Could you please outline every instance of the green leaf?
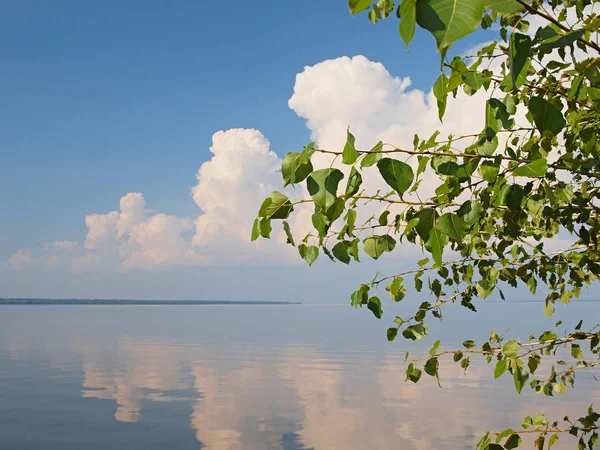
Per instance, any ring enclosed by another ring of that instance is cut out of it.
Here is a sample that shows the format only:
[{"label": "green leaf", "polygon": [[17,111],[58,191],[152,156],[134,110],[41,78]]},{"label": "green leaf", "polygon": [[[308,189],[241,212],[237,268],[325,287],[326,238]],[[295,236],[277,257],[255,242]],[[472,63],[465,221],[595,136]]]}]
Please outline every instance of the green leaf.
[{"label": "green leaf", "polygon": [[397,302],[402,300],[406,294],[406,290],[403,285],[404,279],[399,276],[394,278],[394,280],[386,286],[386,290],[388,290],[390,295],[391,299]]},{"label": "green leaf", "polygon": [[514,96],[510,94],[507,94],[503,100],[504,105],[505,103],[506,109],[508,114],[513,115],[516,113],[517,109]]},{"label": "green leaf", "polygon": [[379,258],[382,254],[386,252],[390,252],[394,250],[396,242],[391,236],[387,235],[374,235],[366,238],[363,242],[363,248],[366,253],[375,260]]},{"label": "green leaf", "polygon": [[287,243],[292,244],[290,245],[295,246],[294,240],[291,231],[290,227],[287,221],[284,221],[283,224],[283,228],[287,238]]},{"label": "green leaf", "polygon": [[332,248],[332,252],[335,257],[342,262],[346,264],[349,264],[350,260],[350,256],[348,253],[348,245],[349,243],[345,241],[340,241],[342,242],[339,242]]},{"label": "green leaf", "polygon": [[371,0],[349,0],[348,3],[350,12],[354,15],[362,11],[369,9],[371,5]]},{"label": "green leaf", "polygon": [[355,240],[351,241],[347,248],[347,251],[349,255],[353,257],[356,262],[360,262],[359,255],[359,250],[358,245],[360,241],[359,239],[353,239]]},{"label": "green leaf", "polygon": [[425,244],[425,248],[431,253],[434,261],[437,266],[442,265],[442,259],[443,249],[449,240],[445,234],[442,234],[438,229],[434,228],[430,231],[428,240]]},{"label": "green leaf", "polygon": [[463,220],[467,225],[471,225],[475,223],[482,217],[484,212],[483,208],[479,202],[472,202],[471,200],[467,200],[459,209],[457,213]]},{"label": "green leaf", "polygon": [[416,175],[417,177],[426,170],[427,164],[431,158],[423,156],[419,156],[418,158],[419,162]]},{"label": "green leaf", "polygon": [[470,364],[470,357],[466,357],[460,361],[460,365],[462,369],[463,368],[466,374],[466,371]]},{"label": "green leaf", "polygon": [[476,343],[472,340],[467,340],[462,343],[462,344],[464,347],[468,349],[476,347]]},{"label": "green leaf", "polygon": [[272,192],[270,197],[271,201],[269,205],[266,208],[266,219],[286,219],[293,210],[293,207],[287,196],[277,191]]},{"label": "green leaf", "polygon": [[555,309],[554,305],[550,302],[546,302],[544,310],[544,315],[547,317],[551,317],[554,315]]},{"label": "green leaf", "polygon": [[318,247],[314,246],[307,246],[304,244],[300,244],[298,247],[299,254],[308,264],[310,267],[316,261],[319,255],[319,251]]},{"label": "green leaf", "polygon": [[272,228],[270,219],[264,218],[260,220],[259,229],[260,227],[260,235],[264,238],[269,239]]},{"label": "green leaf", "polygon": [[487,101],[486,105],[485,128],[485,136],[488,141],[491,141],[501,129],[510,129],[514,122],[510,117],[505,104],[496,98],[492,98]]},{"label": "green leaf", "polygon": [[478,29],[482,19],[484,8],[484,0],[420,0],[417,4],[417,8],[416,19],[418,24],[432,33],[437,43],[437,47],[443,55],[452,44],[462,38],[472,33]]},{"label": "green leaf", "polygon": [[310,159],[315,152],[314,148],[315,144],[316,143],[312,142],[311,143],[305,146],[299,157],[299,163],[302,164],[308,164],[310,161]]},{"label": "green leaf", "polygon": [[550,436],[548,443],[548,449],[549,449],[559,440],[559,436],[558,434],[554,434]]},{"label": "green leaf", "polygon": [[359,171],[352,167],[348,180],[345,192],[345,200],[347,200],[358,192],[362,183],[362,177]]},{"label": "green leaf", "polygon": [[504,355],[508,358],[511,358],[516,357],[521,347],[519,343],[515,340],[511,340],[506,343],[503,347],[503,351]]},{"label": "green leaf", "polygon": [[556,393],[565,393],[566,391],[566,386],[562,383],[556,383],[553,388]]},{"label": "green leaf", "polygon": [[493,11],[500,14],[507,14],[524,11],[525,9],[522,5],[515,0],[486,0],[485,4],[485,8]]},{"label": "green leaf", "polygon": [[532,419],[532,424],[536,427],[544,427],[549,425],[549,423],[545,415],[543,414],[536,414]]},{"label": "green leaf", "polygon": [[416,0],[402,0],[399,8],[400,20],[399,31],[402,39],[407,49],[408,49],[410,43],[414,37],[416,29]]},{"label": "green leaf", "polygon": [[313,167],[311,161],[306,162],[302,162],[302,153],[294,152],[288,152],[282,163],[282,174],[285,187],[289,184],[295,184],[300,182],[307,178],[309,174],[313,171]]},{"label": "green leaf", "polygon": [[258,218],[257,217],[254,221],[251,236],[251,241],[256,241],[261,234],[260,221],[262,221]]},{"label": "green leaf", "polygon": [[258,213],[258,217],[265,218],[266,218],[267,214],[267,208],[272,202],[272,201],[271,197],[267,197],[262,203]]},{"label": "green leaf", "polygon": [[445,74],[442,72],[434,84],[433,89],[433,93],[436,98],[437,102],[438,110],[438,115],[441,122],[446,110],[448,93],[447,88],[448,80]]},{"label": "green leaf", "polygon": [[543,178],[546,174],[548,170],[547,160],[545,158],[541,158],[519,167],[514,170],[513,173],[514,176],[520,176],[532,178]]},{"label": "green leaf", "polygon": [[388,219],[390,212],[389,210],[385,210],[380,216],[378,219],[378,222],[380,226],[384,226],[388,225]]},{"label": "green leaf", "polygon": [[438,156],[431,159],[431,165],[438,174],[443,175],[452,176],[456,175],[460,167],[457,163],[455,157],[447,156]]},{"label": "green leaf", "polygon": [[529,370],[533,375],[537,369],[538,368],[541,361],[541,358],[539,354],[533,354],[528,360],[528,366]]},{"label": "green leaf", "polygon": [[521,426],[523,427],[521,428],[527,429],[533,425],[532,419],[530,416],[526,416],[522,422]]},{"label": "green leaf", "polygon": [[355,147],[355,137],[351,134],[349,130],[347,130],[347,140],[342,153],[342,162],[345,164],[350,165],[354,163],[358,158],[359,154]]},{"label": "green leaf", "polygon": [[527,82],[527,76],[529,69],[531,65],[531,60],[527,59],[523,68],[515,81],[513,81],[512,76],[512,72],[507,74],[499,85],[500,89],[504,91],[512,91],[514,87],[519,88]]},{"label": "green leaf", "polygon": [[352,293],[351,298],[352,301],[351,304],[353,307],[358,308],[358,306],[362,306],[363,304],[367,304],[368,300],[369,286],[363,284],[356,291]]},{"label": "green leaf", "polygon": [[581,29],[579,30],[573,30],[569,32],[565,33],[559,33],[547,39],[543,40],[540,44],[539,49],[545,52],[549,52],[554,49],[564,47],[571,46],[580,38],[585,34],[585,30]]},{"label": "green leaf", "polygon": [[511,35],[509,43],[509,65],[512,84],[512,90],[516,91],[521,86],[518,84],[520,76],[526,77],[526,73],[524,70],[528,65],[532,44],[531,36],[514,32]]},{"label": "green leaf", "polygon": [[551,331],[546,331],[540,336],[539,340],[542,342],[544,342],[552,340],[557,338],[557,334]]},{"label": "green leaf", "polygon": [[407,223],[404,230],[403,235],[408,235],[415,227],[419,223],[419,219],[418,217],[414,217]]},{"label": "green leaf", "polygon": [[393,12],[394,8],[394,0],[378,0],[376,7],[381,11],[383,18],[386,18]]},{"label": "green leaf", "polygon": [[410,382],[417,383],[420,379],[422,374],[421,370],[415,367],[413,363],[410,363],[406,371],[406,379],[412,381]]},{"label": "green leaf", "polygon": [[377,162],[378,169],[385,182],[401,196],[405,192],[407,191],[413,182],[414,178],[414,174],[411,166],[401,161],[389,158],[384,158]]},{"label": "green leaf", "polygon": [[381,319],[383,312],[380,299],[376,296],[372,296],[368,301],[368,306],[367,304],[368,309],[372,311],[376,318]]},{"label": "green leaf", "polygon": [[324,245],[321,247],[326,256],[333,262],[335,262],[335,259],[333,255],[328,249],[328,248]]},{"label": "green leaf", "polygon": [[424,366],[424,369],[425,373],[433,377],[438,377],[439,375],[438,371],[439,369],[439,362],[437,357],[432,357],[427,360]]},{"label": "green leaf", "polygon": [[499,443],[504,439],[514,433],[514,430],[510,429],[507,429],[503,431],[496,437],[496,443]]},{"label": "green leaf", "polygon": [[402,333],[405,338],[412,340],[421,340],[426,336],[427,332],[427,328],[424,324],[418,323],[419,324],[412,325],[404,329],[403,333]]},{"label": "green leaf", "polygon": [[345,203],[343,198],[337,198],[334,202],[332,206],[328,208],[325,212],[325,216],[326,216],[330,224],[337,220],[341,216],[343,212],[345,207]]},{"label": "green leaf", "polygon": [[463,220],[457,215],[453,213],[446,213],[437,219],[435,223],[435,227],[440,231],[452,239],[460,242],[465,237],[467,226]]},{"label": "green leaf", "polygon": [[513,377],[515,385],[515,389],[516,389],[518,393],[521,393],[522,389],[526,383],[529,377],[529,373],[524,369],[521,367],[519,367],[513,370]]},{"label": "green leaf", "polygon": [[521,445],[522,441],[521,437],[518,434],[514,433],[509,436],[504,445],[505,450],[512,450],[519,447]]},{"label": "green leaf", "polygon": [[433,356],[434,355],[435,355],[439,347],[441,342],[440,340],[436,340],[432,348],[429,350],[429,354]]},{"label": "green leaf", "polygon": [[394,327],[390,328],[388,328],[387,333],[387,337],[388,341],[392,341],[396,338],[398,331],[398,329]]},{"label": "green leaf", "polygon": [[337,191],[339,183],[344,177],[343,173],[340,170],[332,168],[315,170],[307,179],[307,188],[316,205],[324,209],[327,209],[332,206],[337,199]]},{"label": "green leaf", "polygon": [[369,152],[369,153],[365,155],[361,161],[361,168],[370,167],[374,165],[382,158],[383,154],[382,152],[383,144],[380,140]]},{"label": "green leaf", "polygon": [[318,213],[312,214],[312,223],[314,227],[318,232],[320,237],[324,237],[329,229],[331,222],[325,215]]},{"label": "green leaf", "polygon": [[584,354],[579,345],[577,344],[572,344],[571,349],[571,355],[576,359],[582,359],[584,358]]},{"label": "green leaf", "polygon": [[435,210],[431,208],[425,208],[421,210],[415,215],[419,222],[414,226],[420,238],[425,242],[429,239],[430,233],[432,229],[435,215]]},{"label": "green leaf", "polygon": [[481,72],[475,71],[467,71],[462,73],[462,79],[466,85],[472,89],[472,91],[477,91],[483,86],[484,78]]},{"label": "green leaf", "polygon": [[490,282],[488,279],[483,279],[479,281],[478,281],[475,286],[478,296],[483,300],[485,300],[492,293],[495,286],[495,283]]},{"label": "green leaf", "polygon": [[498,175],[500,168],[499,164],[489,161],[485,161],[479,166],[478,171],[482,178],[489,183],[493,183]]},{"label": "green leaf", "polygon": [[534,120],[535,125],[544,137],[552,137],[560,133],[562,129],[566,126],[566,122],[560,110],[553,104],[545,100],[544,98],[538,96],[531,98],[528,105],[528,109]]},{"label": "green leaf", "polygon": [[484,135],[474,144],[468,148],[475,151],[477,155],[482,155],[489,156],[493,155],[496,150],[498,146],[498,137],[495,135],[493,139],[489,140]]},{"label": "green leaf", "polygon": [[501,360],[500,359],[496,365],[494,372],[494,378],[496,379],[503,375],[506,372],[507,368],[507,362],[506,358]]}]

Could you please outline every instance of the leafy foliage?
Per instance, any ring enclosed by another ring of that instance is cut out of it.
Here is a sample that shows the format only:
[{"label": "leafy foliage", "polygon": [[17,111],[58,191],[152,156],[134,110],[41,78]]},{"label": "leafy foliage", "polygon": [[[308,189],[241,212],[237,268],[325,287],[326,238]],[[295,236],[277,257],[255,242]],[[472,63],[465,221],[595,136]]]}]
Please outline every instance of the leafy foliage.
[{"label": "leafy foliage", "polygon": [[[276,191],[262,204],[252,230],[252,240],[270,237],[272,220],[282,220],[289,245],[296,246],[288,221],[296,205],[313,205],[312,230],[297,247],[300,255],[311,266],[322,251],[331,259],[347,264],[360,261],[360,247],[366,256],[377,260],[406,242],[421,246],[428,256],[417,263],[417,268],[391,275],[377,274],[372,281],[361,285],[350,297],[354,308],[366,306],[379,320],[383,317],[384,303],[377,294],[382,282],[392,302],[401,302],[407,295],[406,278],[411,277],[415,292],[430,295],[411,316],[395,317],[393,326],[387,329],[387,338],[425,339],[432,319],[442,320],[444,309],[455,303],[476,312],[476,302],[495,294],[504,299],[503,289],[526,286],[532,294],[545,291],[544,315],[553,316],[557,301],[565,305],[579,297],[583,288],[596,281],[600,272],[600,243],[598,239],[600,204],[600,48],[598,44],[600,16],[593,12],[593,0],[550,0],[547,4],[532,0],[403,0],[397,5],[391,0],[349,0],[351,14],[367,11],[372,23],[394,16],[400,19],[399,33],[407,48],[419,28],[432,34],[441,57],[441,72],[432,89],[442,121],[451,95],[479,95],[486,124],[470,134],[443,137],[433,129],[430,137],[415,136],[411,149],[378,142],[371,150],[361,150],[349,129],[343,150],[318,148],[313,143],[284,157],[282,172],[284,185],[305,182],[310,197],[294,200]],[[600,365],[600,332],[593,328],[583,332],[581,321],[573,330],[563,330],[560,320],[555,327],[523,342],[492,332],[486,342],[464,341],[462,349],[443,349],[437,340],[427,356],[410,360],[405,380],[418,383],[424,373],[440,381],[441,363],[446,356],[467,372],[471,358],[480,357],[492,365],[495,378],[510,376],[518,394],[528,389],[549,396],[562,394],[574,386],[576,373]],[[579,449],[597,446],[599,415],[591,408],[578,420],[551,421],[541,414],[525,418],[519,432],[510,429],[499,433],[488,433],[476,444],[478,449],[514,449],[522,444],[521,434],[535,434],[535,448],[550,448],[564,432],[577,437]],[[451,45],[480,28],[498,33],[498,39],[471,55],[448,57]],[[571,237],[561,250],[546,250],[546,243],[560,233]],[[315,152],[332,156],[331,165],[314,170],[311,158]],[[358,215],[379,209],[359,226]],[[530,18],[543,25],[530,30]],[[429,188],[425,193],[421,184],[426,178]]]}]

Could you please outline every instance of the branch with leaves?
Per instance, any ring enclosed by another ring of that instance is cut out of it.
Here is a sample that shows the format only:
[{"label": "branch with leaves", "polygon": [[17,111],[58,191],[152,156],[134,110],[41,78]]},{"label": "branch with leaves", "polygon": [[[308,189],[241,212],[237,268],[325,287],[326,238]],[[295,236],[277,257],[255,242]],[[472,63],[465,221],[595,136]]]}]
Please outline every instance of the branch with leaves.
[{"label": "branch with leaves", "polygon": [[[400,19],[399,32],[407,48],[419,27],[433,34],[441,59],[441,73],[432,87],[441,120],[452,97],[478,95],[485,113],[484,128],[443,138],[433,129],[429,137],[414,136],[412,149],[378,141],[371,149],[359,149],[350,130],[341,150],[317,148],[313,142],[299,152],[287,153],[282,164],[283,186],[303,184],[306,197],[295,200],[276,190],[262,203],[252,229],[252,240],[271,237],[272,221],[282,221],[288,244],[296,246],[289,220],[298,208],[312,208],[312,229],[296,247],[300,256],[311,266],[321,253],[344,264],[359,263],[363,254],[375,260],[407,243],[420,246],[428,256],[417,263],[417,267],[394,275],[378,275],[351,294],[352,307],[365,307],[381,320],[384,304],[377,291],[383,284],[392,302],[402,302],[407,295],[407,279],[411,279],[415,294],[429,296],[410,317],[396,316],[386,335],[391,342],[400,336],[413,341],[425,338],[432,318],[442,320],[444,310],[455,303],[476,312],[476,302],[495,294],[504,299],[503,289],[526,286],[534,296],[542,285],[547,293],[543,313],[551,318],[557,302],[567,305],[600,276],[599,210],[600,206],[600,49],[598,42],[600,19],[593,11],[594,1],[584,0],[538,2],[531,0],[404,0],[397,6],[393,0],[348,0],[352,15],[366,10],[373,24],[395,15]],[[441,350],[437,340],[427,357],[411,359],[406,371],[407,381],[418,382],[423,372],[439,380],[439,358],[449,356],[466,371],[473,356],[495,363],[494,376],[512,375],[517,393],[528,387],[547,396],[565,393],[579,371],[590,371],[599,365],[600,333],[594,328],[581,332],[581,322],[572,330],[560,331],[560,321],[554,331],[549,330],[524,342],[491,333],[490,338],[479,345],[467,338],[462,349]],[[597,444],[599,415],[592,408],[576,421],[550,422],[542,415],[526,418],[519,433],[536,434],[535,448],[551,447],[563,432],[577,436],[579,449]],[[499,34],[498,39],[472,55],[448,57],[452,44],[481,28]],[[477,449],[512,449],[522,444],[519,434],[512,430],[484,435]],[[545,251],[545,244],[560,235],[569,241],[560,251]],[[322,168],[313,167],[313,154],[331,155],[332,163]],[[531,31],[529,19],[534,18],[543,25]],[[367,210],[371,216],[361,225],[358,220]]]}]

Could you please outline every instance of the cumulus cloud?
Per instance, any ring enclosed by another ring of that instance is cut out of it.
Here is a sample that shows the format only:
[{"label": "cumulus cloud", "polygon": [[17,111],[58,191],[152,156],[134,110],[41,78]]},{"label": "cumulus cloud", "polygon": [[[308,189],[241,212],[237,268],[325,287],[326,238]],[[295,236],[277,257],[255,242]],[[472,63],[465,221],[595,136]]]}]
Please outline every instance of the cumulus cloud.
[{"label": "cumulus cloud", "polygon": [[[88,232],[84,245],[75,245],[72,249],[44,248],[38,256],[21,249],[10,258],[8,266],[19,268],[40,264],[63,264],[65,254],[71,254],[70,265],[77,269],[103,265],[123,270],[144,269],[158,269],[180,265],[204,265],[227,264],[266,259],[291,261],[292,250],[283,244],[286,238],[274,232],[273,241],[249,242],[249,233],[260,202],[273,190],[283,190],[279,169],[282,161],[270,148],[269,142],[257,129],[232,129],[215,133],[210,149],[212,158],[202,164],[197,173],[197,183],[191,190],[191,196],[199,209],[197,217],[180,217],[147,211],[145,197],[140,193],[129,193],[121,198],[118,210],[102,214],[90,214],[84,219]],[[337,58],[306,67],[297,75],[293,94],[289,101],[289,107],[305,120],[313,141],[321,148],[341,151],[348,125],[357,138],[357,147],[369,148],[380,140],[407,148],[412,147],[413,136],[428,137],[435,130],[440,130],[442,136],[472,133],[482,129],[484,124],[484,91],[471,96],[461,93],[449,102],[443,125],[439,122],[436,102],[432,93],[411,88],[411,79],[392,76],[382,64],[370,61],[363,56]],[[310,226],[311,207],[300,209],[292,220],[292,229],[302,236]],[[364,185],[371,193],[380,188],[387,190],[380,178],[366,176]],[[325,167],[332,163],[329,155],[316,154],[313,158],[316,167]],[[431,193],[439,181],[426,177],[421,184],[422,193]],[[375,213],[383,206],[372,204],[367,214]],[[294,197],[308,196],[301,188],[293,192]],[[336,160],[335,165],[347,173],[348,169]],[[403,251],[414,255],[414,250],[404,246]]]},{"label": "cumulus cloud", "polygon": [[428,137],[435,129],[440,129],[442,134],[471,132],[483,126],[481,98],[477,96],[469,97],[463,94],[449,104],[443,125],[439,121],[436,103],[432,94],[416,89],[410,89],[411,79],[392,76],[382,64],[370,61],[362,55],[351,58],[345,57],[325,61],[304,69],[296,78],[294,93],[288,104],[300,117],[305,118],[313,140],[321,147],[329,149],[340,149],[345,141],[345,129],[349,126],[357,138],[357,145],[363,148],[371,147],[380,140],[400,146],[411,147],[414,134]]},{"label": "cumulus cloud", "polygon": [[151,270],[183,265],[210,265],[236,262],[264,257],[286,258],[290,251],[277,244],[277,236],[273,242],[264,241],[254,245],[249,239],[252,223],[261,200],[280,185],[279,168],[282,162],[270,148],[270,143],[259,131],[251,129],[232,129],[215,133],[210,150],[214,156],[202,165],[197,174],[197,183],[191,190],[191,197],[200,209],[198,217],[181,217],[148,211],[143,193],[129,193],[120,198],[119,209],[103,214],[90,214],[84,219],[88,232],[84,245],[57,243],[45,246],[37,257],[31,251],[19,250],[9,260],[9,266],[18,269],[35,266],[59,266],[63,260],[63,254],[70,255],[69,262],[72,268],[80,270],[98,267],[118,267],[124,271],[139,269]]},{"label": "cumulus cloud", "polygon": [[9,260],[10,265],[14,268],[19,269],[35,264],[36,259],[31,252],[19,249],[15,254],[13,254]]},{"label": "cumulus cloud", "polygon": [[230,262],[252,259],[266,252],[283,256],[288,252],[267,241],[259,241],[256,245],[249,240],[249,233],[261,202],[275,189],[281,190],[281,176],[279,172],[281,161],[275,153],[270,150],[270,143],[257,129],[233,129],[226,131],[219,131],[213,135],[213,144],[210,148],[213,157],[201,166],[197,174],[197,185],[190,190],[193,199],[202,212],[195,222],[195,234],[192,240],[193,248],[213,263],[224,260]]},{"label": "cumulus cloud", "polygon": [[49,244],[44,244],[40,250],[39,254],[35,255],[31,252],[20,249],[9,258],[8,262],[8,266],[18,270],[33,266],[38,267],[55,268],[62,266],[69,265],[72,258],[81,253],[83,250],[79,244],[69,241],[57,241]]},{"label": "cumulus cloud", "polygon": [[135,268],[152,269],[195,262],[198,257],[181,234],[193,228],[193,220],[159,213],[151,215],[146,210],[146,201],[141,193],[129,193],[121,198],[119,211],[113,211],[106,214],[96,214],[88,215],[85,221],[89,231],[85,243],[86,253],[73,259],[74,268],[81,269],[107,262],[113,263],[118,262],[122,270],[129,270]]}]

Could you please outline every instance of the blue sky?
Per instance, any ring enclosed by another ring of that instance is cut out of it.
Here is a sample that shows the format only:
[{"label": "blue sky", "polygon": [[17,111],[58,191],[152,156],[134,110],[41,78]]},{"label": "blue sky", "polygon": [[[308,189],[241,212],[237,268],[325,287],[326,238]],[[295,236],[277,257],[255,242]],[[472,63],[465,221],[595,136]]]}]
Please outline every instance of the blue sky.
[{"label": "blue sky", "polygon": [[[1,126],[0,204],[3,219],[0,223],[0,260],[7,261],[20,249],[35,255],[44,244],[67,240],[84,246],[88,230],[85,223],[86,214],[105,214],[119,208],[119,199],[127,193],[142,192],[150,215],[156,212],[194,220],[201,212],[189,195],[199,166],[212,157],[209,149],[214,132],[236,128],[259,129],[279,157],[306,144],[318,130],[307,128],[307,121],[288,106],[297,75],[307,66],[343,56],[364,55],[368,61],[383,63],[392,77],[411,77],[412,89],[427,92],[438,74],[439,59],[432,37],[419,31],[409,54],[399,38],[396,18],[373,25],[362,15],[351,18],[344,0],[291,2],[271,1],[226,3],[182,1],[41,2],[25,1],[5,3],[0,24],[0,54],[4,63],[0,72]],[[177,283],[173,296],[198,298],[195,280],[188,289],[183,279],[213,278],[229,265],[228,273],[244,273],[249,262],[164,270],[124,274],[108,267],[75,274],[69,268],[41,269],[37,267],[0,271],[6,295],[43,295],[47,286],[49,295],[131,296],[135,294],[123,288],[128,280],[161,279],[160,297],[169,296],[169,285]],[[459,50],[483,40],[479,37],[457,44]],[[193,233],[183,225],[181,235],[190,240]],[[158,291],[150,289],[138,295],[145,296]],[[97,286],[112,283],[111,290]]]}]

